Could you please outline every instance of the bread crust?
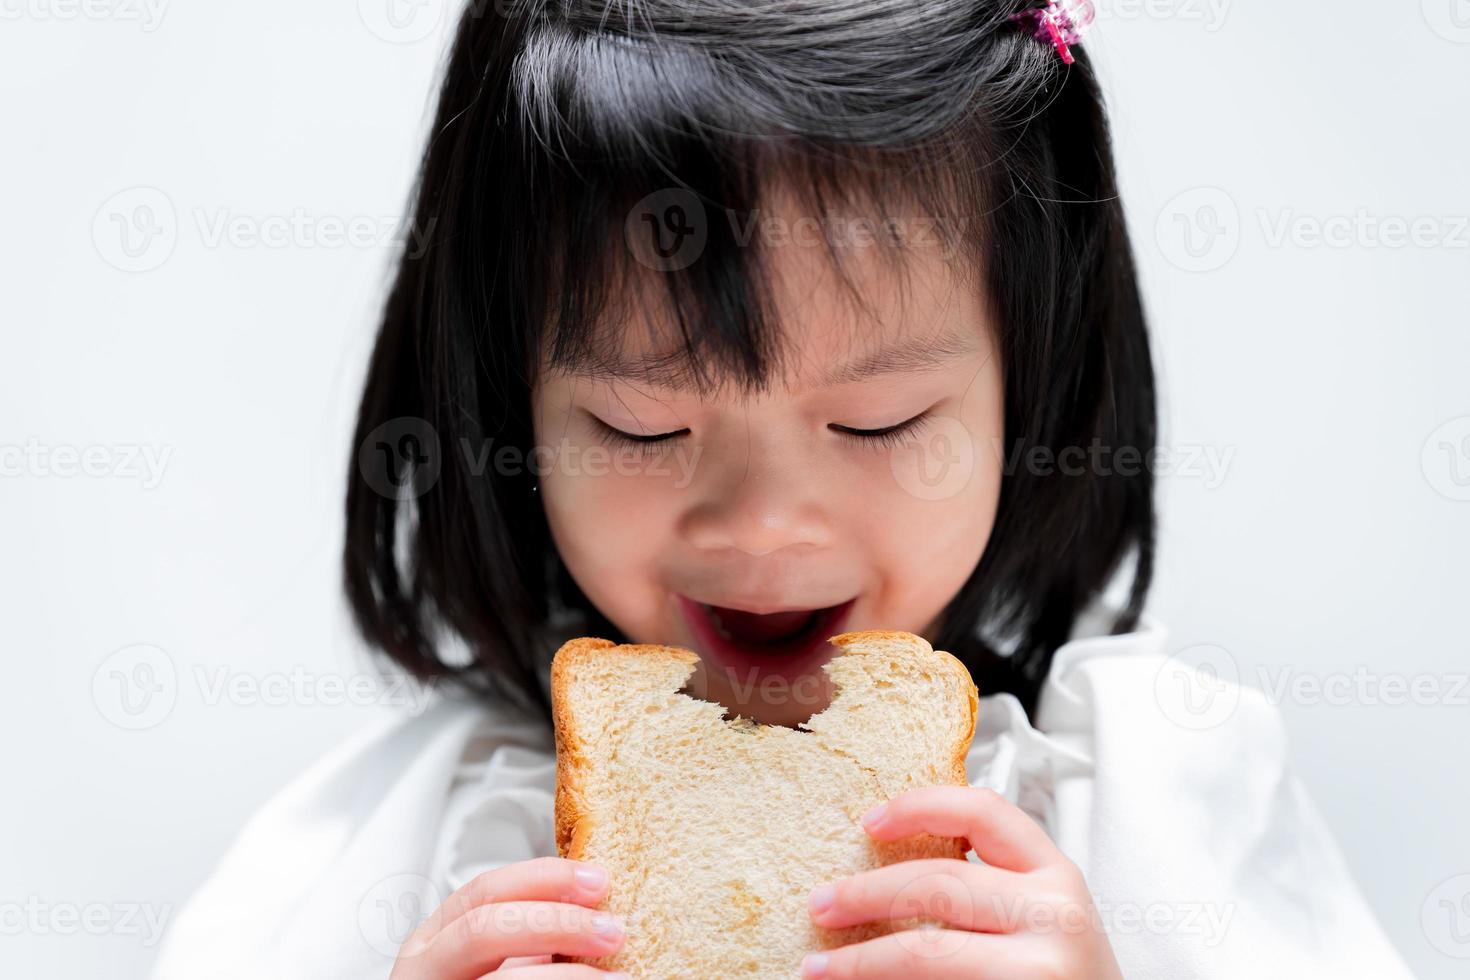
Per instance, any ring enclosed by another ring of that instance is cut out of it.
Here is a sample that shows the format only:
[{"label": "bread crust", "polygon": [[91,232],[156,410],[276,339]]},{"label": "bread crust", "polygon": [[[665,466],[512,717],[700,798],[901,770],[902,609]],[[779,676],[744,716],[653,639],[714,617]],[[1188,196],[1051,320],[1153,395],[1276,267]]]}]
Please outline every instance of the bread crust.
[{"label": "bread crust", "polygon": [[[933,653],[941,656],[946,664],[958,674],[969,697],[969,721],[964,736],[958,741],[955,754],[951,763],[952,782],[962,785],[968,784],[965,761],[972,743],[978,717],[978,692],[968,669],[962,662],[947,651],[937,651],[922,637],[907,632],[886,630],[862,630],[847,632],[831,637],[828,642],[843,649],[845,653],[849,646],[877,640],[894,640],[906,642],[916,638]],[[964,856],[967,848],[962,846],[960,856]]]},{"label": "bread crust", "polygon": [[609,649],[617,649],[620,656],[669,658],[692,666],[698,662],[698,654],[680,647],[640,644],[619,645],[603,638],[582,637],[567,641],[554,655],[550,673],[553,726],[555,731],[556,781],[554,808],[556,843],[562,857],[581,861],[595,819],[582,800],[580,769],[589,763],[585,752],[586,736],[575,726],[568,702],[568,673],[576,664],[590,659]]},{"label": "bread crust", "polygon": [[[682,647],[648,644],[618,644],[603,638],[582,637],[566,641],[554,656],[550,673],[553,722],[556,735],[556,786],[554,800],[556,843],[562,857],[581,861],[595,819],[582,800],[580,769],[588,763],[585,735],[576,729],[568,703],[569,672],[577,664],[597,656],[610,649],[618,649],[619,656],[669,658],[692,667],[699,662],[698,654]],[[964,736],[957,741],[954,755],[950,761],[950,782],[967,786],[966,761],[978,718],[978,693],[969,672],[962,662],[946,651],[937,651],[922,637],[901,631],[881,630],[859,630],[836,634],[827,641],[842,650],[845,657],[849,647],[873,641],[919,642],[931,652],[942,655],[942,662],[958,674],[969,697],[969,720]],[[964,842],[956,841],[957,856],[963,858],[968,849]]]},{"label": "bread crust", "polygon": [[[601,680],[615,685],[623,667],[629,670],[629,704],[641,703],[648,692],[680,692],[701,661],[698,653],[681,647],[639,644],[618,645],[604,638],[582,637],[568,641],[555,654],[551,668],[551,700],[556,739],[555,833],[558,851],[566,859],[587,860],[598,824],[590,796],[603,783],[593,769],[602,753],[595,734],[579,725],[574,704],[575,679],[583,669],[595,670]],[[978,693],[966,666],[947,652],[937,651],[921,636],[897,631],[872,630],[841,633],[827,640],[840,651],[831,661],[858,654],[896,659],[892,666],[914,676],[911,666],[919,666],[924,680],[934,678],[957,700],[953,684],[966,693],[970,711],[965,716],[955,703],[945,731],[954,733],[952,756],[939,741],[912,772],[924,771],[921,782],[967,786],[965,762],[974,734],[978,712]],[[965,860],[969,847],[967,840],[922,834],[900,841],[876,844],[869,857],[881,863],[934,858]],[[733,893],[728,900],[754,918],[744,924],[750,944],[772,943],[770,950],[783,958],[790,952],[791,938],[780,925],[768,941],[759,921],[763,900],[747,888]],[[892,923],[871,923],[834,931],[818,929],[800,944],[809,949],[866,941],[904,926]],[[610,958],[554,956],[553,962],[578,962],[605,969],[632,964],[625,956],[641,957],[626,950]],[[882,800],[884,793],[856,790],[847,807],[847,818],[855,823],[858,809]],[[790,966],[775,967],[770,960],[760,977],[787,976]],[[737,954],[742,971],[756,970],[756,960],[744,952]],[[623,897],[640,894],[645,882],[633,877]],[[775,729],[757,725],[754,734],[779,740]],[[714,715],[709,704],[703,704],[695,714]],[[775,899],[795,910],[788,893]],[[835,755],[853,759],[852,754],[834,746]],[[835,719],[840,725],[852,717],[844,712]],[[601,724],[588,717],[580,725]],[[897,792],[897,783],[888,786],[887,793]],[[740,895],[750,896],[743,906]]]}]

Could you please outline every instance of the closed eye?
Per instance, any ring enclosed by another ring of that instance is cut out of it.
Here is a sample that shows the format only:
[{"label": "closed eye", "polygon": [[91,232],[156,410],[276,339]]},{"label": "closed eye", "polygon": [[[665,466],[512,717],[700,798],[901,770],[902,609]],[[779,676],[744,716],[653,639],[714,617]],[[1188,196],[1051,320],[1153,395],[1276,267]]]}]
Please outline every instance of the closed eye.
[{"label": "closed eye", "polygon": [[688,434],[690,430],[687,428],[661,433],[648,434],[630,433],[612,426],[594,415],[592,417],[597,427],[602,441],[607,444],[634,447],[643,447],[668,441],[680,436]]},{"label": "closed eye", "polygon": [[[828,428],[842,436],[870,447],[883,447],[896,445],[921,428],[929,419],[928,410],[918,415],[889,426],[872,429],[862,429],[835,423],[829,424]],[[632,447],[646,447],[673,440],[690,432],[688,428],[653,434],[630,433],[610,425],[598,417],[593,417],[603,443]]]},{"label": "closed eye", "polygon": [[835,423],[829,424],[829,429],[845,437],[872,447],[880,448],[893,446],[901,443],[924,425],[930,419],[928,410],[911,418],[889,426],[873,429],[860,429]]}]

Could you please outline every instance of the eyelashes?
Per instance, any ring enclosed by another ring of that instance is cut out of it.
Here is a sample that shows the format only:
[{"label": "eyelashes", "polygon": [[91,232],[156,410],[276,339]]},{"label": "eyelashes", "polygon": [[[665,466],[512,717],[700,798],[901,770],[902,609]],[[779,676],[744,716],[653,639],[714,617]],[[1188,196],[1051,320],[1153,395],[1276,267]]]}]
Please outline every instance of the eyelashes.
[{"label": "eyelashes", "polygon": [[[930,414],[928,410],[918,415],[890,426],[874,429],[860,429],[835,423],[829,424],[827,428],[851,443],[872,449],[886,449],[899,445],[919,430],[929,421]],[[688,428],[653,434],[638,434],[626,432],[610,425],[595,415],[591,415],[600,442],[606,445],[635,450],[650,455],[660,452],[663,445],[691,432]]]},{"label": "eyelashes", "polygon": [[655,455],[661,452],[662,445],[691,432],[688,428],[657,434],[639,434],[629,433],[611,426],[595,415],[591,415],[599,440],[603,445],[634,450],[645,455]]},{"label": "eyelashes", "polygon": [[876,429],[863,430],[837,424],[829,424],[828,428],[848,439],[871,448],[881,449],[892,448],[904,442],[926,424],[930,417],[929,410],[918,415],[890,426]]}]

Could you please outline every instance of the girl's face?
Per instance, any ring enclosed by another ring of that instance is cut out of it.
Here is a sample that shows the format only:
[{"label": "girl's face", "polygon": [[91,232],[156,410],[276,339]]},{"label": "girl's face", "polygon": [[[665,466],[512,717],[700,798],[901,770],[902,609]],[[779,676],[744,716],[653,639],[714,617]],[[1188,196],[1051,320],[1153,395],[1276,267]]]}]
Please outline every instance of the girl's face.
[{"label": "girl's face", "polygon": [[[825,639],[847,629],[893,629],[933,636],[939,614],[975,569],[991,532],[1001,484],[1003,385],[993,322],[973,277],[958,278],[939,249],[918,234],[906,243],[902,269],[886,264],[878,246],[848,247],[850,276],[869,305],[870,316],[857,312],[820,240],[792,233],[781,245],[765,240],[786,352],[784,378],[763,394],[746,396],[733,389],[705,399],[655,376],[600,376],[543,371],[533,393],[540,491],[553,537],[568,570],[591,601],[633,642],[680,645],[698,651],[702,660],[686,691],[765,724],[795,725],[828,705],[832,691],[821,666],[837,652]],[[627,329],[623,357],[634,366],[660,352],[643,329]],[[767,208],[760,213],[764,227],[795,229],[801,214]]]}]

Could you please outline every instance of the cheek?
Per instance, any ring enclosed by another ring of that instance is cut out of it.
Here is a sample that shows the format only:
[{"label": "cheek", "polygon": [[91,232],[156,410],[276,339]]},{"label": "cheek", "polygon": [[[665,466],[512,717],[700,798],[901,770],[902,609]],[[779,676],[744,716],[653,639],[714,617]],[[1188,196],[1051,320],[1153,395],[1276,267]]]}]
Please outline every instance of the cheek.
[{"label": "cheek", "polygon": [[[882,585],[873,613],[882,621],[870,624],[877,628],[901,629],[923,634],[928,633],[936,617],[961,589],[979,563],[991,533],[998,503],[1001,477],[1000,467],[989,455],[977,456],[969,479],[954,495],[932,500],[913,495],[896,483],[881,504],[883,517],[869,521],[864,530]],[[870,498],[869,507],[880,506],[880,501]]]},{"label": "cheek", "polygon": [[548,519],[562,544],[577,551],[610,550],[627,556],[653,552],[665,536],[665,525],[672,528],[675,503],[652,481],[610,473],[598,475],[566,469],[559,464],[541,476],[541,486]]},{"label": "cheek", "polygon": [[564,448],[540,477],[542,498],[553,539],[572,577],[604,614],[628,634],[644,633],[650,620],[660,615],[662,598],[655,584],[659,556],[666,553],[673,541],[678,490],[653,478],[617,472],[602,446]]},{"label": "cheek", "polygon": [[882,585],[873,607],[874,627],[903,629],[922,634],[931,633],[937,617],[974,572],[988,544],[998,508],[1003,474],[1003,405],[998,377],[972,388],[955,414],[940,416],[907,444],[896,448],[886,461],[887,472],[873,472],[869,492],[861,511],[869,517],[861,532],[868,538],[870,559],[879,567]]},{"label": "cheek", "polygon": [[623,509],[638,503],[626,489],[627,482],[611,467],[606,448],[586,440],[573,415],[571,383],[560,377],[541,381],[532,397],[539,492],[553,542],[573,579],[593,603],[619,626],[626,628],[625,616],[640,603],[633,588],[640,578],[628,572],[646,563],[646,540],[631,531],[639,521],[614,519]]}]

